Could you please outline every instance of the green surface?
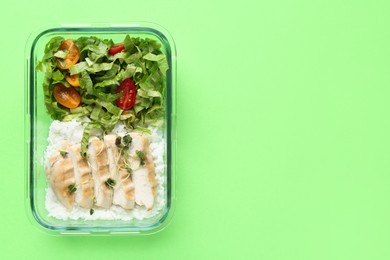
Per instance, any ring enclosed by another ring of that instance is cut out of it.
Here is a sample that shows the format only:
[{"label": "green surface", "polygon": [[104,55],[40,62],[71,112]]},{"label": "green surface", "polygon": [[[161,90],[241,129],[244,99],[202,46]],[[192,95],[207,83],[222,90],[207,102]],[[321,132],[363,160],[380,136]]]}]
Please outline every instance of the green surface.
[{"label": "green surface", "polygon": [[[322,1],[236,1],[230,4],[223,1],[130,1],[92,2],[73,1],[59,2],[43,0],[39,1],[3,1],[1,21],[2,87],[0,142],[3,183],[0,193],[1,214],[0,259],[125,259],[261,259],[331,260],[390,259],[390,118],[390,68],[389,1],[342,1],[338,0]],[[93,22],[122,23],[138,20],[155,22],[167,28],[175,39],[178,52],[178,108],[177,207],[172,223],[163,232],[147,237],[52,237],[40,232],[29,223],[25,213],[23,151],[24,46],[30,32],[40,26],[49,23],[72,23]]]}]

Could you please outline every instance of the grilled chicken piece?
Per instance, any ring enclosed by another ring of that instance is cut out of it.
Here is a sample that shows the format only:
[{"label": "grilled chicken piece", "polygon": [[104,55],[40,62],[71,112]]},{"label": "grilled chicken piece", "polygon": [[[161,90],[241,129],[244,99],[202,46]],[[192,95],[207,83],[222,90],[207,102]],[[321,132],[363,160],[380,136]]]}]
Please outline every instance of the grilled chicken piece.
[{"label": "grilled chicken piece", "polygon": [[46,176],[51,187],[58,200],[68,209],[70,209],[73,207],[75,200],[75,195],[71,188],[75,186],[75,181],[73,165],[72,161],[68,155],[65,150],[68,145],[67,143],[60,148],[61,153],[57,151],[48,159],[46,167]]},{"label": "grilled chicken piece", "polygon": [[118,136],[114,134],[104,136],[104,141],[107,147],[107,153],[109,158],[111,178],[115,181],[115,185],[113,187],[114,192],[113,197],[113,204],[118,205],[126,209],[130,209],[134,208],[134,188],[130,173],[126,170],[125,164],[121,155],[123,151],[119,150],[116,144],[116,140]]},{"label": "grilled chicken piece", "polygon": [[87,160],[81,156],[81,148],[80,144],[77,144],[67,149],[67,151],[73,163],[75,180],[77,189],[74,193],[75,193],[75,200],[78,205],[84,208],[92,208],[93,204],[94,194],[94,184],[92,176],[91,169],[89,168]]},{"label": "grilled chicken piece", "polygon": [[145,206],[149,211],[153,206],[154,202],[156,193],[156,188],[155,169],[153,159],[150,152],[149,141],[146,135],[142,133],[133,132],[129,134],[132,138],[132,143],[130,147],[129,156],[130,167],[133,169],[132,178],[133,183],[135,188],[135,203],[141,206]]},{"label": "grilled chicken piece", "polygon": [[104,143],[96,137],[89,138],[88,149],[88,161],[91,168],[94,182],[94,193],[96,201],[94,205],[105,208],[109,208],[112,203],[113,193],[113,189],[108,185],[110,177],[109,161],[107,153],[107,149]]}]

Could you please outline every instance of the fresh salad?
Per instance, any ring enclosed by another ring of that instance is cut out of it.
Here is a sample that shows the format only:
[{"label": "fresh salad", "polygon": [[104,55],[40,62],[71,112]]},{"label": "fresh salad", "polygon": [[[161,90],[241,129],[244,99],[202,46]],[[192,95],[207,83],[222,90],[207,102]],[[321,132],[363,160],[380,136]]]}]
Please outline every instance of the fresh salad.
[{"label": "fresh salad", "polygon": [[161,45],[152,39],[135,38],[127,35],[121,43],[115,43],[110,39],[101,39],[92,36],[75,39],[66,39],[62,37],[54,37],[46,44],[44,56],[35,68],[45,74],[43,84],[45,106],[49,115],[54,119],[62,121],[69,121],[75,118],[86,117],[86,126],[84,130],[82,144],[82,155],[85,156],[91,128],[99,128],[106,132],[111,131],[118,121],[122,121],[129,129],[136,129],[142,131],[147,131],[146,126],[151,125],[157,126],[163,124],[163,104],[165,89],[165,81],[166,73],[169,68],[166,57],[161,50]]}]

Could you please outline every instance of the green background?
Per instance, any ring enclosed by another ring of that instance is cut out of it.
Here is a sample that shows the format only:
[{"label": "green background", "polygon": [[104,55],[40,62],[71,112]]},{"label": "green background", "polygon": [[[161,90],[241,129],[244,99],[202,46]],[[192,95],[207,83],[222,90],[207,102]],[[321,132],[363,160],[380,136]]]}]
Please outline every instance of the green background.
[{"label": "green background", "polygon": [[[0,49],[2,57],[0,64],[2,92],[0,106],[0,154],[3,180],[0,190],[1,215],[0,259],[108,259],[295,259],[299,260],[390,259],[390,253],[390,159],[390,66],[389,1],[336,0],[214,1],[122,1],[27,1],[23,2],[4,0],[2,4]],[[23,152],[24,89],[24,47],[30,32],[47,23],[124,23],[133,21],[155,22],[167,28],[175,39],[178,54],[177,87],[177,201],[175,215],[170,225],[157,235],[139,237],[53,237],[39,231],[29,222],[25,213]]]}]

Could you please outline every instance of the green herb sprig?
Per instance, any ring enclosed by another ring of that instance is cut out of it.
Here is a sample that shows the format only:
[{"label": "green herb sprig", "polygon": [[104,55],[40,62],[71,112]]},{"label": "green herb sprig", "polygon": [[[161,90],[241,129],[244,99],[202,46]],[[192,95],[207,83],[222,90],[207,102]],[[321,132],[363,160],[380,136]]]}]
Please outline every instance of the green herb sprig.
[{"label": "green herb sprig", "polygon": [[112,188],[116,185],[116,181],[110,178],[108,178],[105,182],[105,184],[107,187],[111,187]]},{"label": "green herb sprig", "polygon": [[136,154],[137,156],[140,160],[140,164],[141,166],[145,165],[145,160],[144,162],[145,158],[145,153],[143,151],[137,150],[136,149]]},{"label": "green herb sprig", "polygon": [[74,193],[77,189],[75,185],[70,185],[67,187],[69,192],[72,193]]}]

